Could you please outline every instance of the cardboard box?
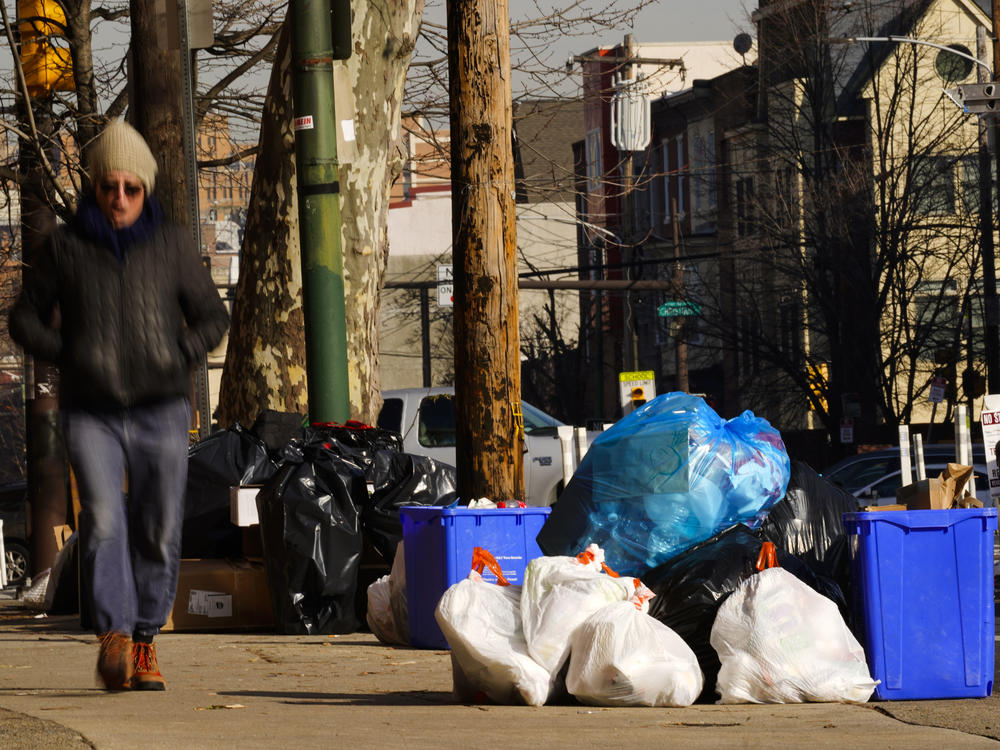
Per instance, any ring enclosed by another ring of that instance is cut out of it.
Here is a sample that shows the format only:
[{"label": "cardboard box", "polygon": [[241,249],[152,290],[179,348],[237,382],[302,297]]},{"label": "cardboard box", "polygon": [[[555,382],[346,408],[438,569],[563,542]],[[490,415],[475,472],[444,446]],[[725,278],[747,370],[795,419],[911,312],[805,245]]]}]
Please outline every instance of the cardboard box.
[{"label": "cardboard box", "polygon": [[230,486],[230,519],[233,524],[243,527],[259,524],[258,512],[256,502],[256,498],[261,486],[257,485]]},{"label": "cardboard box", "polygon": [[891,505],[873,506],[865,506],[863,510],[866,512],[899,511],[904,511],[908,509],[905,504],[889,504]]},{"label": "cardboard box", "polygon": [[260,526],[256,524],[248,527],[241,527],[241,549],[243,557],[251,559],[263,559],[263,547]]},{"label": "cardboard box", "polygon": [[961,497],[956,499],[952,494],[953,490],[945,488],[945,480],[940,477],[919,480],[896,490],[896,498],[899,503],[906,505],[908,510],[930,510],[947,509],[955,507],[967,508],[972,507],[982,507],[981,503],[964,489]]},{"label": "cardboard box", "polygon": [[928,478],[901,487],[895,492],[898,503],[906,505],[909,510],[934,509],[944,509],[951,506],[950,498],[946,505],[942,488],[941,478]]},{"label": "cardboard box", "polygon": [[275,619],[265,569],[262,562],[242,560],[206,559],[183,559],[180,565],[180,573],[174,607],[162,631],[250,629],[266,629],[275,627]]}]

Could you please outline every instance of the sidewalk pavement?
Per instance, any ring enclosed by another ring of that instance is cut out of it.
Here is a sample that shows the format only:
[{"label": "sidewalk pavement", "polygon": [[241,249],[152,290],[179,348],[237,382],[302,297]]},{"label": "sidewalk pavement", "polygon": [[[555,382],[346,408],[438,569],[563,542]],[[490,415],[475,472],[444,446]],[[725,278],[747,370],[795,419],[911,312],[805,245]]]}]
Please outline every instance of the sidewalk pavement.
[{"label": "sidewalk pavement", "polygon": [[96,639],[72,616],[40,617],[13,600],[0,601],[0,746],[12,750],[124,749],[159,750],[314,748],[461,748],[614,747],[758,748],[772,750],[811,748],[948,749],[997,747],[1000,731],[1000,699],[875,703],[864,705],[832,704],[697,706],[682,708],[596,708],[573,704],[533,707],[458,704],[452,699],[450,658],[447,652],[383,646],[369,632],[337,636],[283,636],[267,633],[164,633],[156,639],[167,691],[108,693],[96,685]]}]

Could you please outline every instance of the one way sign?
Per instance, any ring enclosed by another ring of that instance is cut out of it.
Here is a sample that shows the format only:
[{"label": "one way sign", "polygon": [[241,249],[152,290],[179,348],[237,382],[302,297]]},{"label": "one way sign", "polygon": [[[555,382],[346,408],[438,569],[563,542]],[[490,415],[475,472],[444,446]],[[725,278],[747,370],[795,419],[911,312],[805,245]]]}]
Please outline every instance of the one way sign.
[{"label": "one way sign", "polygon": [[437,302],[439,306],[453,307],[453,266],[450,264],[439,264],[437,267]]}]

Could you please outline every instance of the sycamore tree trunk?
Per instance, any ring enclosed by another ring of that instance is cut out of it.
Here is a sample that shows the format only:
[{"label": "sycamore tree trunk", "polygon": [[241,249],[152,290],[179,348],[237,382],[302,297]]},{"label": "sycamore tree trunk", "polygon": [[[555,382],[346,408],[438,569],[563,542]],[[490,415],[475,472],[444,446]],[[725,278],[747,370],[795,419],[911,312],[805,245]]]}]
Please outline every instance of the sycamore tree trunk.
[{"label": "sycamore tree trunk", "polygon": [[[220,425],[252,424],[260,412],[267,409],[308,413],[299,239],[295,185],[294,133],[292,129],[292,78],[287,27],[282,30],[263,112],[259,151],[255,169],[218,412]],[[402,167],[396,149],[405,78],[423,9],[423,0],[354,0],[353,53],[347,65],[356,103],[357,160],[340,168],[348,357],[352,418],[373,424],[380,406],[377,335],[379,296],[388,255],[387,225],[389,185]]]},{"label": "sycamore tree trunk", "polygon": [[425,0],[354,0],[353,49],[351,58],[346,61],[356,105],[357,160],[341,169],[343,254],[347,316],[347,341],[352,417],[373,425],[381,405],[377,332],[380,313],[380,292],[383,285],[389,250],[387,231],[390,184],[401,171],[403,163],[398,146],[400,139],[400,118],[406,75],[417,36]]}]

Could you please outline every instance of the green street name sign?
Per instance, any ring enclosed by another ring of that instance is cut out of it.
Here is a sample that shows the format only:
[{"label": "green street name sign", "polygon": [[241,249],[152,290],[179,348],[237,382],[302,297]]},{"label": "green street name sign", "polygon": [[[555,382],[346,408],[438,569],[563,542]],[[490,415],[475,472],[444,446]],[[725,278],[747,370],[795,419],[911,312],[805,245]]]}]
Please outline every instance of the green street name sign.
[{"label": "green street name sign", "polygon": [[701,314],[701,308],[698,304],[686,301],[669,301],[658,306],[658,316],[663,317],[688,316],[696,316]]}]

